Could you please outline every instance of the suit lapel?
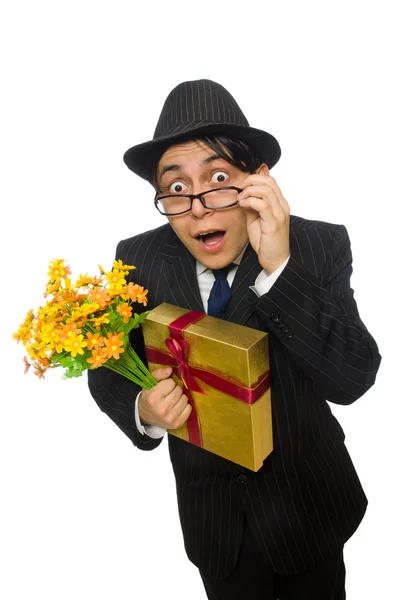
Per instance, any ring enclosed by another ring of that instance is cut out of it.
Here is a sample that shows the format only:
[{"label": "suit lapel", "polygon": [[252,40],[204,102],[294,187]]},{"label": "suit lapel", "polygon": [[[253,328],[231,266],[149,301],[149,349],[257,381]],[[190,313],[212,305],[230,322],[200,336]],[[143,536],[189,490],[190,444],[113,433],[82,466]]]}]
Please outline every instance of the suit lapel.
[{"label": "suit lapel", "polygon": [[[255,303],[257,299],[255,292],[251,292],[247,297],[248,288],[254,285],[256,279],[262,269],[256,253],[250,244],[248,245],[232,285],[232,298],[229,304],[226,314],[226,319],[240,324],[246,324],[255,310]],[[293,235],[295,228],[295,218],[292,214],[290,218],[291,246],[291,257],[295,252],[295,235]]]},{"label": "suit lapel", "polygon": [[159,255],[163,259],[162,282],[160,288],[164,290],[164,297],[161,301],[167,302],[185,308],[205,313],[198,285],[196,273],[196,260],[188,251],[173,231],[170,225],[169,230]]},{"label": "suit lapel", "polygon": [[256,297],[252,291],[252,301],[247,301],[247,294],[249,287],[253,285],[262,268],[258,261],[257,255],[249,243],[244,254],[233,281],[232,288],[232,297],[226,312],[225,319],[236,323],[243,324],[247,322],[254,311],[254,304]]}]

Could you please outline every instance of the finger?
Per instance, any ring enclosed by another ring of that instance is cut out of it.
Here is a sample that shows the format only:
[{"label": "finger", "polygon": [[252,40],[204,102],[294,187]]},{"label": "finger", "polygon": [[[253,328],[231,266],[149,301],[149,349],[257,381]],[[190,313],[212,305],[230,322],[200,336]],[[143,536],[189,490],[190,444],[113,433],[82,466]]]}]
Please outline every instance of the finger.
[{"label": "finger", "polygon": [[184,406],[183,410],[178,411],[178,409],[172,416],[172,422],[174,422],[177,428],[181,427],[187,420],[189,417],[192,411],[192,407],[190,404],[186,404],[186,406]]},{"label": "finger", "polygon": [[268,199],[273,201],[279,203],[279,198],[274,189],[267,185],[251,185],[246,188],[238,194],[238,198],[241,199],[247,198],[251,196],[256,197],[262,199]]},{"label": "finger", "polygon": [[171,410],[178,405],[183,395],[183,389],[178,385],[175,386],[175,387],[170,393],[163,397],[163,401],[169,410]]},{"label": "finger", "polygon": [[251,209],[256,211],[260,214],[261,218],[268,219],[272,216],[280,223],[284,223],[288,215],[284,211],[278,199],[273,195],[263,198],[259,198],[255,195],[239,199],[239,204],[245,209]]},{"label": "finger", "polygon": [[289,206],[282,194],[270,186],[268,185],[251,185],[246,188],[240,193],[238,197],[243,199],[252,196],[264,199],[268,199],[274,207],[279,206],[288,216],[289,212]]},{"label": "finger", "polygon": [[267,197],[271,199],[276,199],[283,208],[289,207],[287,202],[283,196],[278,186],[274,187],[266,183],[267,184],[260,184],[247,186],[243,191],[239,193],[239,197],[255,196],[261,198]]},{"label": "finger", "polygon": [[270,200],[274,205],[280,205],[285,214],[288,215],[290,214],[290,208],[288,203],[285,199],[278,187],[275,189],[269,185],[261,186],[256,186],[252,185],[243,190],[238,196],[244,198],[250,196],[254,196],[265,199],[266,198]]},{"label": "finger", "polygon": [[289,205],[282,193],[276,181],[273,177],[264,175],[253,175],[249,175],[239,187],[244,190],[250,186],[268,186],[273,189],[280,201],[280,203],[285,211],[289,213]]},{"label": "finger", "polygon": [[281,228],[285,222],[285,214],[280,212],[279,220],[276,218],[271,208],[263,209],[263,201],[256,198],[249,198],[244,201],[243,207],[246,212],[247,218],[247,227],[259,218],[261,222],[261,228],[264,233],[270,234],[275,232]]},{"label": "finger", "polygon": [[275,179],[271,176],[255,174],[251,174],[238,186],[243,189],[244,189],[250,185],[267,185],[271,187],[276,191],[282,193]]},{"label": "finger", "polygon": [[152,372],[153,377],[157,380],[160,381],[166,379],[170,377],[172,373],[172,367],[159,367]]},{"label": "finger", "polygon": [[167,378],[167,379],[161,381],[157,384],[156,388],[151,388],[156,391],[155,392],[158,399],[162,399],[166,397],[171,393],[172,393],[177,386],[176,382],[171,378]]}]

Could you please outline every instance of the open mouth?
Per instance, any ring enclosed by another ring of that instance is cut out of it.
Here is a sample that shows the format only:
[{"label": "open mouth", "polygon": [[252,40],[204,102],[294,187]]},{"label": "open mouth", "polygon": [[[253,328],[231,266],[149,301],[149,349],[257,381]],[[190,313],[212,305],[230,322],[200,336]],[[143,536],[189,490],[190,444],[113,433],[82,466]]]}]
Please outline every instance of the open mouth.
[{"label": "open mouth", "polygon": [[210,230],[212,231],[203,232],[197,235],[195,238],[199,243],[201,247],[205,248],[208,251],[215,251],[219,249],[223,244],[226,233],[224,230]]}]

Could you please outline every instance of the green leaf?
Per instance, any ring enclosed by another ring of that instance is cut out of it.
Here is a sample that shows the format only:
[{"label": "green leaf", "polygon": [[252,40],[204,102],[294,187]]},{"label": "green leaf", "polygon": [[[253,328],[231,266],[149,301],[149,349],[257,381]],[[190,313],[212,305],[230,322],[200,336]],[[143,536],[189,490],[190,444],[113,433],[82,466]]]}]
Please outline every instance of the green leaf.
[{"label": "green leaf", "polygon": [[83,371],[88,368],[87,360],[84,355],[77,355],[76,357],[72,357],[69,353],[65,355],[59,355],[58,361],[62,367],[66,369],[63,377],[64,379],[81,376]]},{"label": "green leaf", "polygon": [[151,311],[147,311],[140,314],[134,313],[133,317],[130,319],[127,325],[128,327],[127,333],[128,333],[133,329],[138,328],[145,320],[150,312]]}]

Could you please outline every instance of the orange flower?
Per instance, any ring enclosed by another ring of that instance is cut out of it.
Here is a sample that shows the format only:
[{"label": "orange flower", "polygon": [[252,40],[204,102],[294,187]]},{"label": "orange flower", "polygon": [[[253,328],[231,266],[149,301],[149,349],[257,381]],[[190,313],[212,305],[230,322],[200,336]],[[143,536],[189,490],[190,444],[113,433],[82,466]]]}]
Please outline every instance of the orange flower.
[{"label": "orange flower", "polygon": [[54,299],[59,303],[61,304],[72,303],[76,301],[76,294],[73,290],[62,289],[54,295]]},{"label": "orange flower", "polygon": [[129,299],[133,302],[137,302],[142,303],[145,307],[147,304],[147,298],[146,296],[148,292],[147,288],[146,290],[141,286],[134,284],[131,282],[124,288],[124,292],[121,297],[125,300]]},{"label": "orange flower", "polygon": [[128,321],[132,314],[132,307],[127,303],[122,303],[124,304],[120,304],[117,308],[117,312],[123,317],[123,321],[124,323],[128,323]]},{"label": "orange flower", "polygon": [[26,374],[31,366],[31,363],[29,363],[26,356],[24,356],[24,360],[23,358],[25,365],[24,374]]},{"label": "orange flower", "polygon": [[69,323],[65,325],[64,325],[60,333],[60,339],[63,343],[68,337],[70,332],[76,335],[81,334],[81,330],[76,327],[78,326],[74,323]]},{"label": "orange flower", "polygon": [[91,365],[90,368],[92,369],[97,368],[103,365],[108,360],[107,356],[107,352],[106,349],[98,348],[99,349],[94,349],[92,352],[92,357],[86,360]]},{"label": "orange flower", "polygon": [[34,374],[40,378],[38,379],[44,379],[44,374],[49,367],[50,363],[47,359],[43,359],[42,361],[34,363]]},{"label": "orange flower", "polygon": [[98,333],[87,333],[87,349],[90,350],[96,349],[100,347],[104,346],[105,340],[105,338],[99,335],[101,334]]},{"label": "orange flower", "polygon": [[105,308],[107,304],[111,301],[111,299],[107,292],[108,291],[104,288],[99,287],[95,287],[89,291],[88,295],[88,299],[92,302],[99,304],[100,308]]},{"label": "orange flower", "polygon": [[45,369],[44,369],[39,365],[35,368],[34,373],[35,375],[39,377],[39,379],[44,379],[44,377]]},{"label": "orange flower", "polygon": [[118,334],[110,333],[110,331],[107,336],[109,339],[105,339],[105,343],[107,352],[107,358],[113,358],[118,359],[120,353],[124,352],[123,343],[121,339],[124,334],[124,331]]},{"label": "orange flower", "polygon": [[148,301],[146,296],[147,296],[148,291],[147,289],[145,290],[140,286],[138,286],[140,289],[137,294],[137,299],[138,303],[142,303],[145,307],[146,306]]}]

